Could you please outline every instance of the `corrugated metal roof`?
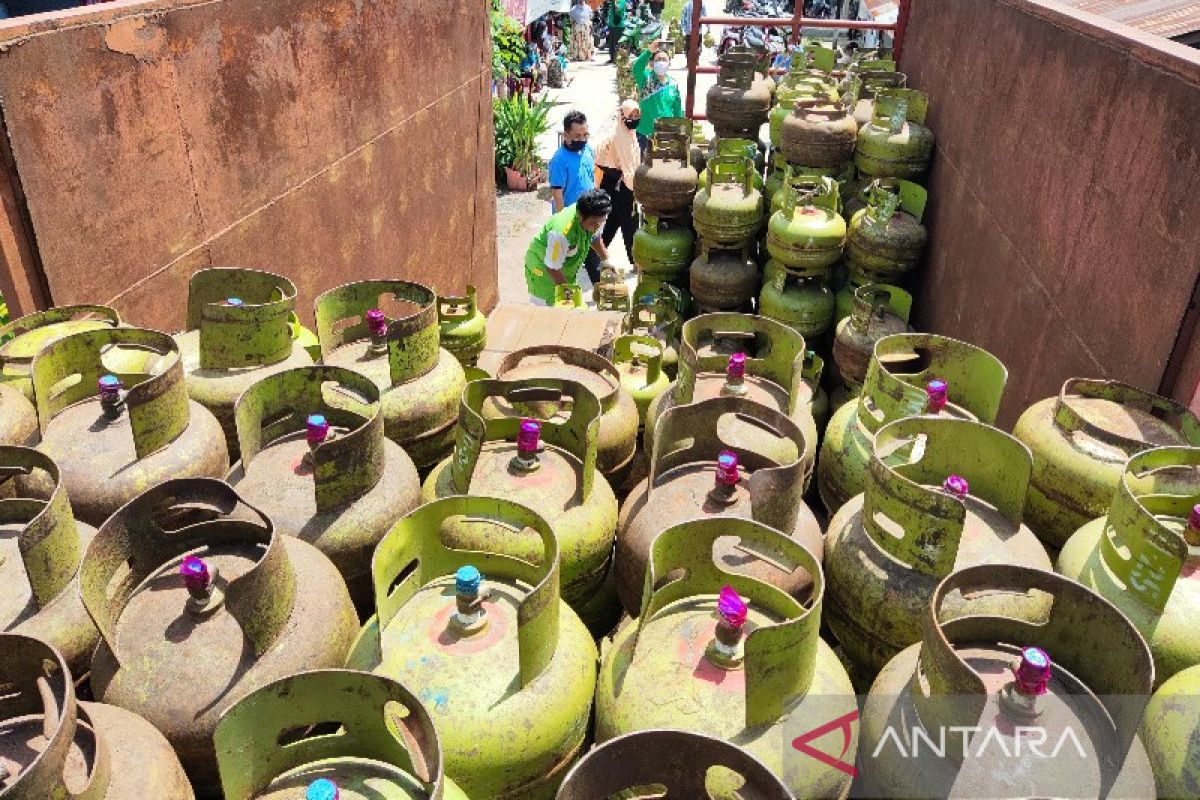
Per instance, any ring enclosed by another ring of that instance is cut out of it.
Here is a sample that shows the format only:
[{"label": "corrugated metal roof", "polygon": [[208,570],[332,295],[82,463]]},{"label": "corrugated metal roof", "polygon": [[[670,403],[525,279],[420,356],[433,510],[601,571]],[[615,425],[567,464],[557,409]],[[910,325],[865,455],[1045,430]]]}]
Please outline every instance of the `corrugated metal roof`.
[{"label": "corrugated metal roof", "polygon": [[1059,0],[1082,11],[1096,14],[1131,26],[1146,32],[1170,38],[1177,37],[1200,29],[1200,0]]}]

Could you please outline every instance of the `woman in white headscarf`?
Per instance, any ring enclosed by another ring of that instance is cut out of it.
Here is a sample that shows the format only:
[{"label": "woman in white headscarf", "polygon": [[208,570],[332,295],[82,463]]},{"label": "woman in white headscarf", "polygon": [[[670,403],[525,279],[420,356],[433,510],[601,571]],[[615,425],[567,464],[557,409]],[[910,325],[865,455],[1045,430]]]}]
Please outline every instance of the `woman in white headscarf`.
[{"label": "woman in white headscarf", "polygon": [[586,61],[591,59],[593,50],[592,9],[582,0],[574,0],[570,13],[572,23],[571,46],[571,58],[575,61]]},{"label": "woman in white headscarf", "polygon": [[641,120],[641,109],[635,100],[626,100],[619,107],[616,124],[613,132],[598,148],[595,161],[597,168],[602,174],[598,185],[612,197],[612,209],[602,233],[602,239],[606,246],[612,242],[618,229],[621,231],[629,261],[633,264],[632,243],[637,224],[634,212],[633,181],[635,172],[641,160],[640,148],[636,136],[636,130]]}]

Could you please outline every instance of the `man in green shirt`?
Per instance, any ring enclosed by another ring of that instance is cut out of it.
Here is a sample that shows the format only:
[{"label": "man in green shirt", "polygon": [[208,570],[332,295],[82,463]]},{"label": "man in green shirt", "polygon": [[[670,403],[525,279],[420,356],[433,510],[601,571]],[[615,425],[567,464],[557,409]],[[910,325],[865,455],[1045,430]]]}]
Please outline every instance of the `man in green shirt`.
[{"label": "man in green shirt", "polygon": [[632,74],[639,91],[641,114],[641,122],[637,129],[638,138],[644,152],[654,128],[655,120],[665,117],[683,117],[683,108],[679,87],[675,79],[668,74],[671,58],[670,53],[661,47],[661,42],[651,42],[632,64]]},{"label": "man in green shirt", "polygon": [[617,47],[624,33],[626,6],[626,0],[609,0],[608,4],[607,19],[608,30],[607,39],[610,63],[614,62]]},{"label": "man in green shirt", "polygon": [[602,259],[607,260],[607,251],[599,234],[613,205],[611,199],[605,190],[592,189],[581,194],[575,203],[554,214],[529,245],[525,259],[525,276],[531,304],[540,305],[553,305],[555,285],[574,283],[578,272],[587,257],[589,248],[594,249]]}]

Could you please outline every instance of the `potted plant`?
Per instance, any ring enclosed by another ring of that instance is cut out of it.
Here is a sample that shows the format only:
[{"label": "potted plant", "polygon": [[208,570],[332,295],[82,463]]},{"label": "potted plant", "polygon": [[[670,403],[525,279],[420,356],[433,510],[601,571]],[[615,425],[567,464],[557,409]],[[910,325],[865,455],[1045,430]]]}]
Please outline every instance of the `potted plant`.
[{"label": "potted plant", "polygon": [[522,93],[508,98],[494,101],[497,168],[503,170],[508,188],[515,191],[533,191],[544,176],[544,162],[537,152],[537,139],[549,130],[549,101],[544,97],[532,106]]}]

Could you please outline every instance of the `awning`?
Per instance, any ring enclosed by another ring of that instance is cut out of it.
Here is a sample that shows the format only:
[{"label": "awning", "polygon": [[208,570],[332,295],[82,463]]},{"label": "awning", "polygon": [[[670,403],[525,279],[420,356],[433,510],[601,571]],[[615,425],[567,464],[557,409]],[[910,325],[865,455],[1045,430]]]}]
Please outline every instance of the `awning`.
[{"label": "awning", "polygon": [[546,13],[553,12],[566,13],[570,11],[571,5],[571,0],[524,0],[527,5],[524,17],[526,26]]}]

